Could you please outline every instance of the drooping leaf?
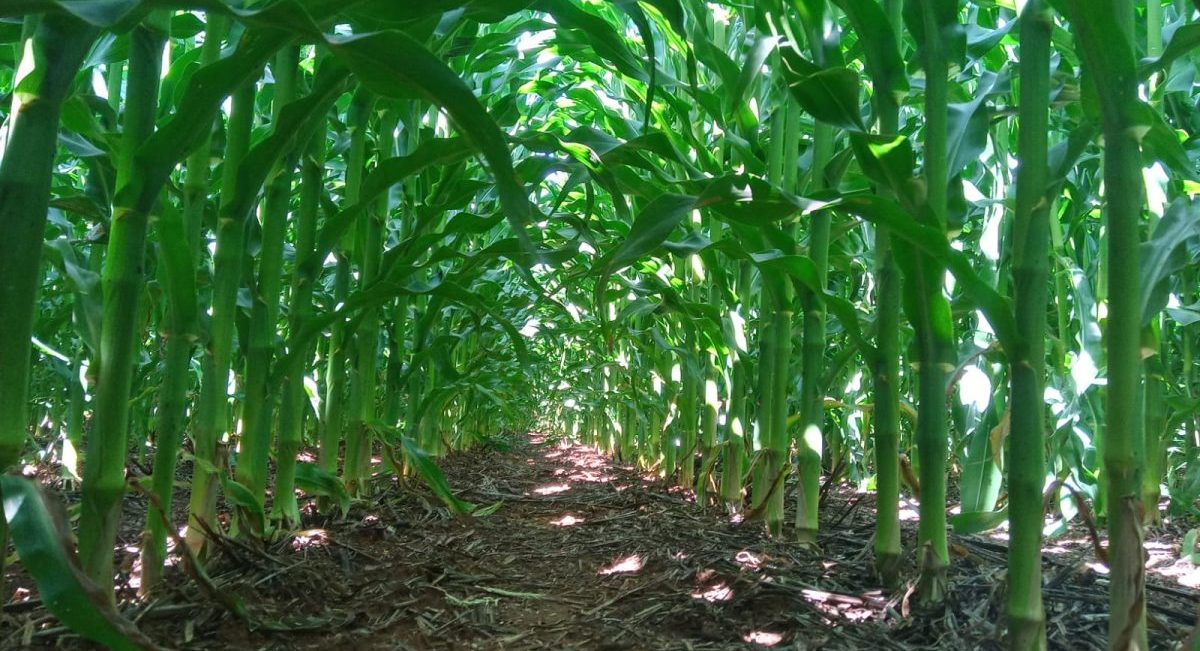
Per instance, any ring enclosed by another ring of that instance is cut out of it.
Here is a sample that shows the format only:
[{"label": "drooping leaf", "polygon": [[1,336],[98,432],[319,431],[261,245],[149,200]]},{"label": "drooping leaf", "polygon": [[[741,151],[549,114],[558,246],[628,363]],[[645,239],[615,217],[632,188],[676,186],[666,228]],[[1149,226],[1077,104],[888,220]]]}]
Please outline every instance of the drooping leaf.
[{"label": "drooping leaf", "polygon": [[48,611],[74,632],[108,648],[120,651],[160,649],[117,611],[109,597],[88,579],[79,565],[64,517],[56,513],[54,507],[35,481],[14,475],[0,476],[0,494],[3,498],[4,516],[10,528],[12,539],[24,568],[36,580],[39,595]]},{"label": "drooping leaf", "polygon": [[1016,327],[1010,300],[1001,294],[988,282],[977,273],[969,260],[963,253],[952,248],[943,233],[919,223],[894,201],[883,197],[867,195],[846,196],[830,204],[830,208],[845,210],[889,229],[898,237],[936,259],[953,273],[959,286],[975,302],[988,320],[1002,345],[1009,349],[1017,342]]},{"label": "drooping leaf", "polygon": [[979,511],[967,512],[951,515],[947,519],[957,534],[966,535],[988,531],[996,528],[1005,522],[1008,516],[1008,507],[995,511]]},{"label": "drooping leaf", "polygon": [[251,489],[239,482],[222,474],[221,478],[222,488],[226,499],[233,505],[239,508],[248,518],[253,532],[265,532],[267,519],[263,504],[257,499]]},{"label": "drooping leaf", "polygon": [[57,238],[46,242],[47,248],[55,254],[50,259],[55,263],[61,265],[61,270],[71,281],[74,291],[76,316],[82,321],[79,333],[82,339],[89,349],[98,352],[103,308],[101,287],[99,274],[81,264],[68,240],[64,238]]},{"label": "drooping leaf", "polygon": [[782,69],[791,94],[805,110],[817,119],[835,126],[851,130],[864,130],[859,101],[860,84],[857,73],[846,67],[816,68],[792,50],[785,48],[780,50],[784,64]]},{"label": "drooping leaf", "polygon": [[0,6],[0,16],[21,16],[59,10],[64,11],[96,27],[107,28],[115,26],[129,17],[143,4],[142,0],[17,0]]},{"label": "drooping leaf", "polygon": [[295,467],[295,482],[297,487],[309,494],[335,499],[343,516],[348,512],[350,505],[350,498],[342,481],[330,472],[313,463],[297,463]]},{"label": "drooping leaf", "polygon": [[1142,77],[1148,77],[1153,71],[1167,69],[1176,60],[1192,53],[1200,44],[1200,24],[1194,23],[1186,23],[1163,30],[1166,43],[1160,57],[1143,59],[1140,64],[1139,72]]},{"label": "drooping leaf", "polygon": [[1178,199],[1168,207],[1151,238],[1140,245],[1141,276],[1140,280],[1141,312],[1143,325],[1150,322],[1166,305],[1169,297],[1169,279],[1174,272],[1189,262],[1185,254],[1187,250],[1184,245],[1187,241],[1200,235],[1200,202]]},{"label": "drooping leaf", "polygon": [[463,134],[485,158],[495,179],[500,200],[517,236],[532,252],[525,226],[529,221],[531,207],[512,165],[511,155],[502,132],[466,83],[438,57],[405,33],[396,31],[346,37],[326,37],[326,44],[334,54],[342,58],[365,86],[382,95],[404,97],[414,90],[429,101],[443,108]]},{"label": "drooping leaf", "polygon": [[908,83],[904,62],[900,54],[898,39],[879,2],[875,0],[835,0],[836,4],[843,10],[859,36],[864,52],[865,64],[877,92],[891,93],[895,95],[907,91]]},{"label": "drooping leaf", "polygon": [[136,207],[140,211],[149,212],[159,197],[159,193],[178,163],[207,138],[223,101],[243,84],[249,83],[259,74],[268,60],[292,38],[285,32],[269,31],[246,33],[233,54],[196,71],[192,77],[176,112],[170,121],[159,128],[139,149],[135,157],[138,174],[122,191],[125,195],[117,198],[120,205]]},{"label": "drooping leaf", "polygon": [[466,514],[473,512],[477,508],[474,504],[462,500],[454,495],[444,474],[424,449],[408,436],[399,436],[399,443],[406,463],[410,465],[435,494],[440,499],[455,513]]},{"label": "drooping leaf", "polygon": [[855,157],[863,171],[871,180],[888,189],[896,196],[904,196],[914,175],[915,157],[909,138],[898,135],[871,134],[860,132],[851,132],[849,138]]}]

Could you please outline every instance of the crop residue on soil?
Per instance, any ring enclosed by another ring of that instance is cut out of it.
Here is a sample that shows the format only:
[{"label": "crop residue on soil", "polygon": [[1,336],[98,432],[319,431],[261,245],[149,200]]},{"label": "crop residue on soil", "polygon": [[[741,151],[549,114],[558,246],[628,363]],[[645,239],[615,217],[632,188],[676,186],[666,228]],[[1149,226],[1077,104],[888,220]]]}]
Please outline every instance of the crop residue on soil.
[{"label": "crop residue on soil", "polygon": [[[1005,548],[988,537],[956,537],[949,606],[941,613],[912,613],[907,590],[882,591],[870,574],[873,518],[869,496],[830,489],[822,509],[826,526],[819,551],[767,538],[756,522],[732,522],[720,507],[701,508],[692,494],[666,488],[660,479],[607,459],[594,449],[533,436],[511,440],[511,450],[481,449],[444,458],[440,463],[460,497],[482,505],[502,502],[496,513],[480,518],[453,518],[420,486],[380,485],[377,496],[355,506],[346,519],[320,516],[309,505],[303,530],[270,546],[223,538],[207,569],[217,587],[248,605],[256,631],[201,594],[176,565],[167,573],[170,592],[149,603],[131,602],[124,609],[153,640],[178,649],[732,649],[749,648],[826,649],[1001,648]],[[1105,640],[1106,579],[1088,568],[1085,547],[1061,556],[1046,554],[1048,632],[1052,648],[1102,648]],[[7,582],[31,600],[5,606],[0,623],[0,648],[38,647],[83,648],[88,645],[59,628],[37,604],[27,578],[16,571]],[[1152,581],[1149,608],[1160,648],[1170,648],[1190,632],[1198,603],[1196,591]],[[905,548],[913,547],[913,533],[906,523]],[[129,552],[123,566],[135,571]]]}]

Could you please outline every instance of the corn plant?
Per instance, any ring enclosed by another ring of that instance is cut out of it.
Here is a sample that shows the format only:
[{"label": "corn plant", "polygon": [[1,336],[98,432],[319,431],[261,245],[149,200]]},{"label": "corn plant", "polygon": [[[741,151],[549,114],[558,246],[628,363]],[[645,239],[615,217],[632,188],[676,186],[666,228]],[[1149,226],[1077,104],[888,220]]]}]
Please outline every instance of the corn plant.
[{"label": "corn plant", "polygon": [[[1171,517],[1194,517],[1200,488],[1195,390],[1198,238],[1194,9],[1185,3],[814,0],[757,2],[524,0],[176,2],[23,0],[1,6],[0,87],[9,93],[0,153],[0,469],[38,460],[34,449],[82,452],[79,555],[88,580],[111,595],[115,537],[128,491],[153,494],[144,524],[143,592],[159,590],[177,529],[200,561],[215,534],[271,539],[302,524],[301,495],[343,512],[396,474],[420,476],[452,512],[473,513],[436,468],[440,456],[493,439],[498,429],[543,429],[595,446],[772,535],[817,549],[823,494],[840,485],[875,496],[874,570],[885,587],[915,577],[919,604],[935,609],[949,597],[950,535],[1008,527],[1007,628],[1012,649],[1046,647],[1041,549],[1090,505],[1109,537],[1111,648],[1146,648],[1143,529],[1157,525],[1165,485]],[[31,544],[58,528],[34,488],[12,476],[0,484],[32,505],[10,513],[27,568],[57,596],[75,590]],[[87,611],[94,640],[119,647],[134,634],[112,607],[53,599],[48,606]],[[915,548],[903,548],[899,514],[905,498],[920,504]],[[175,523],[170,505],[191,472],[187,521]]]}]

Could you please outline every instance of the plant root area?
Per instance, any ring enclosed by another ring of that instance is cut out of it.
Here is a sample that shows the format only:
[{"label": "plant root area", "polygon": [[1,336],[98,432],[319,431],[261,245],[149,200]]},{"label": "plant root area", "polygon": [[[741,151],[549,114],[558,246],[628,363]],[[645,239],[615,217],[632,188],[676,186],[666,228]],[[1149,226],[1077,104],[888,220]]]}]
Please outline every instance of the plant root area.
[{"label": "plant root area", "polygon": [[[177,560],[168,570],[162,595],[146,600],[136,598],[139,509],[127,508],[118,561],[122,611],[159,645],[177,649],[348,649],[371,650],[479,649],[710,650],[739,649],[1002,649],[1006,547],[1001,536],[954,536],[947,604],[934,612],[918,608],[911,583],[882,590],[872,572],[873,497],[835,486],[825,492],[819,549],[767,538],[761,523],[730,518],[721,506],[699,506],[693,493],[666,486],[660,478],[610,460],[593,449],[532,435],[510,439],[506,445],[451,455],[439,462],[460,497],[482,506],[500,503],[498,511],[482,517],[452,516],[423,485],[380,478],[372,497],[356,502],[346,516],[318,514],[313,499],[306,500],[304,528],[270,544],[230,538],[217,539],[206,570],[221,599],[199,587]],[[1050,646],[1059,649],[1105,649],[1108,582],[1088,540],[1047,540],[1045,595]],[[0,626],[0,648],[95,648],[63,628],[42,608],[33,584],[17,565],[10,569]],[[1152,558],[1147,606],[1154,648],[1179,649],[1194,628],[1200,592],[1167,575],[1154,573]],[[915,521],[904,522],[906,577],[914,576]],[[1147,547],[1172,546],[1177,559],[1181,530],[1149,534]],[[237,600],[246,608],[240,615],[230,605]]]}]

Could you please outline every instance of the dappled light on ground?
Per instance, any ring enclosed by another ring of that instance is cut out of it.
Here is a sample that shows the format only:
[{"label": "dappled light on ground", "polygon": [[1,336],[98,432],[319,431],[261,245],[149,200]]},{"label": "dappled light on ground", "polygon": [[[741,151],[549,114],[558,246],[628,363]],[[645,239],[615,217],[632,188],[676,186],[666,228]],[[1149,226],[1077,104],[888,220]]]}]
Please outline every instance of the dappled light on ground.
[{"label": "dappled light on ground", "polygon": [[[800,592],[803,598],[832,620],[844,620],[850,622],[869,620],[875,616],[878,611],[878,603],[872,604],[865,598],[852,595],[839,594],[813,589],[805,589]],[[877,594],[875,600],[880,600]]]},{"label": "dappled light on ground", "polygon": [[552,495],[562,493],[570,490],[571,486],[567,483],[557,483],[555,484],[549,484],[538,487],[533,490],[534,493],[540,495]]},{"label": "dappled light on ground", "polygon": [[762,565],[763,561],[761,557],[750,551],[746,550],[740,550],[734,557],[734,561],[740,566],[745,569],[754,571],[759,569]]},{"label": "dappled light on ground", "polygon": [[635,574],[641,570],[644,563],[643,558],[639,555],[636,554],[620,558],[608,566],[600,570],[599,575],[606,576],[617,574]]},{"label": "dappled light on ground", "polygon": [[292,539],[292,548],[296,551],[302,551],[314,548],[324,547],[329,544],[329,537],[327,533],[324,529],[308,529],[296,533]]},{"label": "dappled light on ground", "polygon": [[578,518],[573,515],[567,514],[559,518],[550,521],[551,524],[555,526],[564,527],[575,526],[586,521],[582,518]]},{"label": "dappled light on ground", "polygon": [[[254,617],[283,631],[251,631],[213,600],[196,600],[177,554],[170,556],[167,583],[185,588],[152,602],[136,599],[137,547],[126,543],[118,551],[122,604],[154,638],[176,648],[262,649],[482,649],[725,650],[753,648],[962,650],[999,647],[1006,548],[1001,532],[951,538],[950,600],[945,614],[932,622],[917,615],[906,585],[893,592],[881,591],[869,565],[874,523],[873,496],[839,483],[828,491],[818,550],[791,543],[790,527],[781,541],[765,537],[761,520],[732,522],[727,511],[714,503],[696,504],[695,494],[603,458],[595,449],[532,436],[512,441],[511,450],[479,450],[438,459],[458,497],[475,504],[501,504],[494,514],[474,518],[451,515],[422,484],[385,483],[381,492],[355,503],[347,517],[316,514],[314,496],[302,497],[300,531],[268,545],[221,538],[207,568],[216,589],[239,597]],[[1096,559],[1087,533],[1074,530],[1047,541],[1045,572],[1051,648],[1099,648],[1105,638],[1106,569]],[[1151,615],[1173,632],[1192,627],[1200,571],[1180,555],[1175,536],[1152,533],[1147,538]],[[4,613],[36,634],[52,628],[49,620],[37,619],[37,593],[18,580],[8,592],[30,609]],[[0,620],[0,647],[20,634]],[[915,537],[915,524],[905,524],[906,545]],[[906,573],[916,567],[909,555]]]},{"label": "dappled light on ground", "polygon": [[725,582],[720,582],[692,593],[692,598],[699,599],[712,603],[731,601],[734,595],[733,590]]},{"label": "dappled light on ground", "polygon": [[595,448],[561,442],[552,447],[543,454],[544,459],[564,464],[552,472],[555,477],[565,478],[569,482],[606,483],[613,480],[613,476],[606,471],[610,464],[601,451]]},{"label": "dappled light on ground", "polygon": [[1184,587],[1193,589],[1200,588],[1200,567],[1190,559],[1183,555],[1178,545],[1172,542],[1146,541],[1145,546],[1148,554],[1147,569],[1147,574],[1158,577]]},{"label": "dappled light on ground", "polygon": [[767,647],[773,647],[779,644],[784,640],[782,634],[766,631],[752,631],[743,636],[743,641]]}]

